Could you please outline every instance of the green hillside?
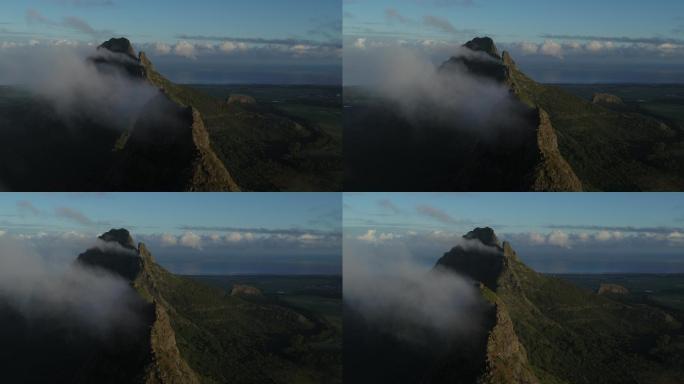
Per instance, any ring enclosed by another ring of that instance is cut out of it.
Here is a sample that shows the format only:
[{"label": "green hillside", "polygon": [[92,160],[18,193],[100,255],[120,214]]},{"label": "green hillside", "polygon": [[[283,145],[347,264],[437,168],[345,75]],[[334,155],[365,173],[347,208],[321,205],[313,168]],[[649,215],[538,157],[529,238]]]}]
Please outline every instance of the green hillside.
[{"label": "green hillside", "polygon": [[136,247],[127,230],[111,230],[99,237],[102,241],[113,244],[106,250],[92,248],[78,256],[77,263],[97,273],[103,269],[130,282],[130,309],[140,321],[131,321],[136,327],[124,324],[113,328],[112,335],[103,338],[90,335],[81,328],[61,321],[64,314],[54,313],[39,322],[28,322],[0,299],[0,326],[4,349],[0,357],[6,362],[12,350],[18,362],[5,372],[11,382],[41,382],[47,376],[57,383],[84,382],[129,383],[338,383],[342,383],[341,328],[323,313],[281,304],[261,294],[239,294],[170,273],[156,263],[150,251],[141,243]]},{"label": "green hillside", "polygon": [[174,84],[157,72],[143,53],[140,62],[145,66],[148,80],[161,89],[174,101],[185,106],[192,106],[198,109],[210,135],[212,147],[243,190],[328,191],[341,189],[342,158],[340,130],[320,123],[320,119],[305,118],[306,114],[300,111],[295,115],[266,103],[245,104],[237,103],[228,104],[225,98],[217,98],[198,88]]},{"label": "green hillside", "polygon": [[[507,242],[497,246],[503,266],[492,289],[483,286],[483,294],[511,319],[514,334],[526,351],[527,364],[539,383],[678,383],[684,373],[684,333],[681,314],[638,302],[630,302],[609,296],[599,295],[557,278],[541,275],[523,264]],[[502,364],[498,359],[506,353],[500,346],[489,350],[490,370],[504,370],[488,377],[510,377],[511,365]],[[470,277],[476,276],[469,267],[452,270]],[[444,256],[437,265],[446,265],[444,261],[460,256],[452,251]],[[471,257],[478,257],[478,252],[465,252]],[[488,380],[493,383],[501,381]]]}]

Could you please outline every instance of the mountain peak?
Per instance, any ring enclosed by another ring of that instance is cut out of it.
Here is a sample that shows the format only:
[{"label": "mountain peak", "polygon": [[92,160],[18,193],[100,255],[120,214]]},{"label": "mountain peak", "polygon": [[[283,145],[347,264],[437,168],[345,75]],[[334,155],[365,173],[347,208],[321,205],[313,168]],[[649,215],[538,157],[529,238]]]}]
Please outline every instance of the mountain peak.
[{"label": "mountain peak", "polygon": [[479,240],[483,244],[489,246],[493,246],[500,247],[499,241],[495,234],[493,229],[489,227],[482,228],[478,227],[464,235],[463,238],[468,239],[475,239]]},{"label": "mountain peak", "polygon": [[496,58],[501,58],[499,54],[498,50],[493,40],[489,37],[477,37],[462,45],[471,50],[484,52]]},{"label": "mountain peak", "polygon": [[99,236],[98,238],[106,242],[115,242],[126,248],[132,249],[136,249],[135,244],[128,230],[122,228],[118,229],[111,229],[105,233]]},{"label": "mountain peak", "polygon": [[103,243],[90,248],[78,256],[77,262],[86,266],[100,268],[119,275],[129,281],[134,281],[142,269],[143,265],[143,261],[138,251],[134,245],[133,240],[127,229],[113,229],[98,237]]},{"label": "mountain peak", "polygon": [[498,284],[498,279],[504,267],[504,255],[500,244],[493,230],[487,226],[483,228],[476,228],[462,237],[467,240],[477,240],[485,247],[467,242],[457,245],[448,252],[443,255],[437,262],[436,267],[445,268],[468,277],[475,281],[481,282],[488,287],[495,291]]},{"label": "mountain peak", "polygon": [[122,38],[112,38],[105,42],[100,45],[97,49],[105,49],[111,52],[125,54],[133,59],[138,59],[136,52],[133,47],[130,41],[126,38],[120,37]]}]

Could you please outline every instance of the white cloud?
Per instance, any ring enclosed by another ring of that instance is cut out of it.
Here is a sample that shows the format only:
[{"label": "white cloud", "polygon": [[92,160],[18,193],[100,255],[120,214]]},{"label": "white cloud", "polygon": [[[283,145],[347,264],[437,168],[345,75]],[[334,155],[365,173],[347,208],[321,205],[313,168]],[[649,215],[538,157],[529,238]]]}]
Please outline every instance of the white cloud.
[{"label": "white cloud", "polygon": [[7,233],[6,231],[2,230],[0,230],[0,237],[1,237]]},{"label": "white cloud", "polygon": [[539,47],[537,44],[529,42],[523,42],[521,43],[520,44],[520,49],[526,54],[535,54],[539,51]]},{"label": "white cloud", "polygon": [[187,247],[197,249],[202,249],[202,237],[192,232],[186,232],[181,236],[180,240],[180,244]]},{"label": "white cloud", "polygon": [[237,43],[229,41],[228,41],[221,43],[218,47],[219,50],[225,53],[231,53],[235,51],[243,51],[247,49],[247,45],[244,43]]},{"label": "white cloud", "polygon": [[316,241],[322,238],[321,236],[306,233],[299,236],[299,240],[305,242],[309,242]]},{"label": "white cloud", "polygon": [[376,230],[369,230],[363,235],[361,235],[357,237],[357,239],[363,241],[372,242],[376,240]]},{"label": "white cloud", "polygon": [[609,41],[605,42],[599,41],[591,41],[586,44],[586,49],[591,52],[597,52],[609,49],[615,48],[615,44],[613,42]]},{"label": "white cloud", "polygon": [[243,237],[241,233],[237,232],[232,232],[226,235],[226,240],[229,242],[239,242],[243,240]]},{"label": "white cloud", "polygon": [[74,231],[69,231],[61,234],[62,239],[69,240],[85,239],[86,235],[82,233]]},{"label": "white cloud", "polygon": [[613,231],[601,230],[595,234],[595,239],[598,241],[622,240],[625,236],[623,232],[618,231]]},{"label": "white cloud", "polygon": [[676,231],[667,235],[667,239],[671,244],[678,245],[684,245],[684,233]]},{"label": "white cloud", "polygon": [[400,239],[403,235],[392,233],[378,233],[375,229],[369,230],[364,234],[357,237],[357,239],[362,241],[375,243],[380,242],[390,241]]},{"label": "white cloud", "polygon": [[551,232],[547,237],[548,244],[553,245],[564,248],[570,248],[570,239],[568,234],[561,231],[557,230]]},{"label": "white cloud", "polygon": [[178,241],[175,235],[165,233],[161,235],[161,245],[164,246],[173,246],[177,245]]},{"label": "white cloud", "polygon": [[559,58],[563,58],[562,46],[559,44],[551,40],[547,40],[541,45],[540,51],[542,54],[550,56]]},{"label": "white cloud", "polygon": [[172,49],[170,45],[163,43],[158,42],[153,45],[154,50],[157,54],[161,55],[165,55],[170,53]]},{"label": "white cloud", "polygon": [[196,59],[195,52],[195,47],[193,44],[186,41],[180,41],[174,46],[173,51],[176,55],[192,59]]},{"label": "white cloud", "polygon": [[354,43],[353,46],[356,48],[361,49],[365,49],[366,47],[366,43],[367,39],[365,38],[357,38]]},{"label": "white cloud", "polygon": [[681,47],[681,46],[676,44],[670,43],[666,43],[658,45],[658,49],[662,51],[669,52],[673,51]]},{"label": "white cloud", "polygon": [[543,235],[539,233],[530,233],[529,235],[529,239],[532,244],[544,244],[546,241],[546,237]]}]

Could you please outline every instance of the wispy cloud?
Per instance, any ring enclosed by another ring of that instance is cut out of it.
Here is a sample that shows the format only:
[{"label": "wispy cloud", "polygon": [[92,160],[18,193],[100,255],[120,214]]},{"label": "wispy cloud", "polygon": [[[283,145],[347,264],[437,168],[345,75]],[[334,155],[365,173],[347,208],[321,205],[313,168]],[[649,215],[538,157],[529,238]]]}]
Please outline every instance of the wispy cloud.
[{"label": "wispy cloud", "polygon": [[17,206],[21,212],[27,212],[34,215],[39,215],[43,214],[43,211],[39,209],[29,201],[25,200],[22,200],[17,202]]},{"label": "wispy cloud", "polygon": [[391,200],[387,199],[382,199],[378,201],[378,205],[383,208],[396,214],[401,213],[401,209],[392,202]]},{"label": "wispy cloud", "polygon": [[71,16],[64,17],[61,21],[55,21],[48,18],[43,15],[38,11],[34,9],[30,9],[26,11],[25,17],[28,24],[39,24],[64,28],[97,38],[113,34],[113,32],[109,30],[98,30],[94,28],[86,21],[77,17]]},{"label": "wispy cloud", "polygon": [[75,209],[68,207],[57,207],[55,210],[55,217],[66,219],[85,226],[98,225],[105,225],[109,223],[105,222],[97,222],[91,219],[81,212]]},{"label": "wispy cloud", "polygon": [[400,14],[400,13],[397,9],[393,8],[389,8],[385,9],[385,16],[388,21],[392,22],[396,21],[402,23],[406,23],[410,22],[410,19]]},{"label": "wispy cloud", "polygon": [[447,33],[457,33],[459,32],[456,28],[451,22],[446,19],[439,17],[430,15],[426,15],[423,19],[423,24],[429,27],[431,27],[439,31]]},{"label": "wispy cloud", "polygon": [[256,234],[284,235],[295,236],[300,236],[306,234],[323,235],[341,237],[340,231],[327,231],[315,229],[306,229],[296,228],[282,229],[258,228],[241,227],[219,226],[180,226],[179,229],[187,231],[221,232],[255,233]]},{"label": "wispy cloud", "polygon": [[342,48],[342,43],[337,41],[319,41],[306,39],[284,38],[286,39],[270,38],[248,38],[229,36],[190,35],[184,34],[180,34],[175,37],[179,39],[192,40],[217,41],[228,41],[254,44],[275,45],[294,46],[305,45],[334,48]]},{"label": "wispy cloud", "polygon": [[79,6],[87,7],[108,6],[112,6],[116,3],[112,0],[51,0],[51,2],[56,4],[63,5],[67,5],[81,7]]},{"label": "wispy cloud", "polygon": [[590,225],[562,225],[552,224],[545,227],[552,229],[586,230],[597,231],[615,231],[637,233],[647,233],[668,234],[674,232],[684,232],[684,227],[669,227],[665,226],[655,227],[646,227],[624,226],[612,226]]},{"label": "wispy cloud", "polygon": [[630,37],[608,36],[586,35],[571,35],[549,34],[542,34],[541,37],[548,39],[574,40],[585,41],[606,41],[618,43],[652,44],[657,45],[670,43],[671,44],[684,44],[684,40],[671,38],[657,37]]},{"label": "wispy cloud", "polygon": [[416,207],[418,213],[436,220],[445,224],[456,224],[459,222],[444,211],[429,205],[420,205]]}]

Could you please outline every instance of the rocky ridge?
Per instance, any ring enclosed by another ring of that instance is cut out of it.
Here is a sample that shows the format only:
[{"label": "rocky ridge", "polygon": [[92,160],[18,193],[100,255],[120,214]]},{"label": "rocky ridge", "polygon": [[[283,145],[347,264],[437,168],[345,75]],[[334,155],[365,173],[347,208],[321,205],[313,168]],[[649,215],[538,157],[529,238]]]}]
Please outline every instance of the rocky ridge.
[{"label": "rocky ridge", "polygon": [[[168,277],[169,273],[156,264],[152,256],[143,243],[138,244],[137,249],[133,245],[133,240],[129,232],[124,229],[112,229],[99,237],[107,246],[99,248],[92,248],[78,256],[77,263],[81,263],[89,267],[97,267],[118,274],[127,280],[136,291],[149,303],[151,315],[149,339],[149,359],[142,381],[147,384],[167,384],[200,383],[199,377],[181,356],[175,338],[175,333],[171,325],[168,312],[174,310],[165,299],[158,288],[159,280]],[[122,253],[117,247],[127,250]]]},{"label": "rocky ridge", "polygon": [[[631,342],[673,332],[678,333],[681,325],[660,308],[629,304],[618,300],[611,300],[610,296],[586,291],[563,280],[537,273],[522,262],[510,244],[505,241],[499,247],[496,236],[491,228],[477,228],[464,236],[464,240],[475,241],[480,244],[458,245],[439,259],[436,265],[469,278],[479,287],[483,299],[492,304],[486,350],[485,367],[477,383],[482,384],[568,382],[595,382],[601,378],[610,377],[609,383],[640,382],[638,378],[656,374],[668,377],[678,374],[676,370],[662,373],[664,367],[657,365],[634,369]],[[586,328],[588,320],[592,321],[590,331]],[[618,344],[606,349],[606,343]]]},{"label": "rocky ridge", "polygon": [[121,136],[116,145],[118,160],[109,172],[106,190],[209,191],[240,191],[239,187],[212,148],[209,136],[199,111],[191,106],[182,103],[178,97],[174,97],[177,87],[154,70],[152,63],[143,51],[137,55],[130,42],[124,38],[112,38],[98,47],[98,54],[90,59],[99,68],[106,70],[113,68],[121,68],[132,77],[146,82],[159,89],[159,94],[147,103],[131,127]]},{"label": "rocky ridge", "polygon": [[[559,150],[556,133],[548,113],[543,109],[530,100],[525,89],[526,82],[531,80],[522,74],[518,69],[511,55],[505,50],[501,55],[492,39],[488,37],[477,37],[462,46],[476,53],[483,53],[487,56],[458,56],[452,57],[441,66],[439,72],[447,74],[456,67],[463,68],[468,72],[476,76],[493,80],[509,88],[511,95],[520,103],[534,110],[530,115],[530,128],[534,131],[517,133],[518,139],[522,141],[520,145],[520,151],[524,152],[521,157],[517,153],[514,157],[527,163],[522,166],[527,169],[523,184],[514,189],[540,191],[581,191],[583,187],[581,182],[570,165],[564,158]],[[515,142],[511,140],[501,139],[505,143]]]}]

